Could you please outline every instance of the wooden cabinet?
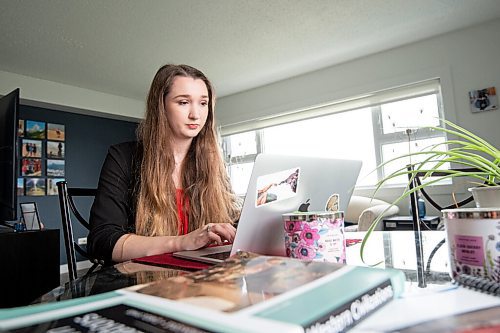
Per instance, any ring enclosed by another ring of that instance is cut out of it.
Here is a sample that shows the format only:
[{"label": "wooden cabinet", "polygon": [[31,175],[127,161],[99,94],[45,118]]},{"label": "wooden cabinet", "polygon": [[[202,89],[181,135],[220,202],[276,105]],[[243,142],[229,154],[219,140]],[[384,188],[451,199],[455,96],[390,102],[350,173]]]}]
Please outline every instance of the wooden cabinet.
[{"label": "wooden cabinet", "polygon": [[50,230],[0,233],[0,263],[2,272],[0,275],[0,307],[4,308],[27,305],[40,296],[56,287],[60,285],[60,235],[59,230],[55,229]]}]

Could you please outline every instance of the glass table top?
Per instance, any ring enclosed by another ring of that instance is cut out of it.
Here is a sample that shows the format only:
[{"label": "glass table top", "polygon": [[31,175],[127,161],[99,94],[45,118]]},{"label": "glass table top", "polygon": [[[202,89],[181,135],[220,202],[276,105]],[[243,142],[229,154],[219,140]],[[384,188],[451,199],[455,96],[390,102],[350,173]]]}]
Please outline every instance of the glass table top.
[{"label": "glass table top", "polygon": [[[417,247],[415,244],[415,233],[412,231],[398,231],[382,232],[373,232],[366,243],[362,261],[360,254],[361,242],[366,233],[362,232],[346,233],[346,246],[347,264],[354,265],[371,266],[381,268],[393,268],[398,269],[404,272],[408,283],[420,286],[449,284],[451,280],[449,273],[449,266],[448,249],[445,240],[445,231],[421,231],[422,254],[421,267],[423,277],[418,276],[417,269]],[[425,281],[418,281],[422,279]]]},{"label": "glass table top", "polygon": [[[373,232],[366,243],[363,260],[360,255],[361,242],[366,232],[346,232],[346,252],[347,264],[351,265],[370,266],[381,268],[396,268],[404,272],[409,285],[422,286],[422,282],[417,273],[417,261],[415,241],[415,235],[413,231],[380,231]],[[37,299],[34,303],[50,302],[87,296],[106,292],[131,286],[155,281],[185,273],[185,270],[134,263],[129,261],[100,269],[57,288]],[[425,280],[425,286],[450,284],[451,279],[449,275],[448,252],[444,231],[422,231],[422,247],[423,251],[422,258],[423,276]]]}]

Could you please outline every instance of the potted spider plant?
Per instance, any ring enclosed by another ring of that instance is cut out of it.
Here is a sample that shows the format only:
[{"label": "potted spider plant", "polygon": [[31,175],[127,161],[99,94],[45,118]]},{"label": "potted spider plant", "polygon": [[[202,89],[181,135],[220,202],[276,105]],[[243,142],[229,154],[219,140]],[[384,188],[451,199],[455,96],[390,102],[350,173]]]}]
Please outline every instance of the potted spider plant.
[{"label": "potted spider plant", "polygon": [[[379,168],[392,163],[406,161],[410,158],[418,158],[420,162],[414,162],[407,166],[396,170],[379,181],[374,194],[391,179],[404,175],[409,179],[408,184],[401,195],[392,202],[396,205],[414,193],[424,188],[446,179],[453,179],[457,177],[468,177],[474,180],[472,183],[473,187],[469,188],[473,195],[477,207],[500,207],[500,150],[490,143],[462,127],[446,120],[441,120],[448,128],[432,126],[426,127],[432,130],[443,132],[454,137],[443,142],[429,146],[417,152],[411,152],[397,157],[385,162],[378,166]],[[373,222],[366,234],[361,247],[361,256],[363,259],[363,252],[366,240],[385,214],[381,214]],[[427,181],[411,186],[417,174],[425,176],[421,179]],[[443,169],[443,166],[449,164],[457,165],[462,169]]]}]

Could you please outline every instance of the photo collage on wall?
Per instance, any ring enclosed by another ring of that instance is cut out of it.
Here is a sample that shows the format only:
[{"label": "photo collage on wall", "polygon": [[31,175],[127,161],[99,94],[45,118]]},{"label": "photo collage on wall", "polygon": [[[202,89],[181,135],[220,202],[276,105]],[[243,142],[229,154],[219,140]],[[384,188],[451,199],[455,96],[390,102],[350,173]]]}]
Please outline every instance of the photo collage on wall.
[{"label": "photo collage on wall", "polygon": [[19,165],[20,167],[17,185],[17,191],[18,195],[35,196],[58,195],[56,183],[65,179],[65,126],[61,124],[47,123],[42,121],[28,120],[20,119],[18,127],[18,139],[20,149],[19,156]]}]

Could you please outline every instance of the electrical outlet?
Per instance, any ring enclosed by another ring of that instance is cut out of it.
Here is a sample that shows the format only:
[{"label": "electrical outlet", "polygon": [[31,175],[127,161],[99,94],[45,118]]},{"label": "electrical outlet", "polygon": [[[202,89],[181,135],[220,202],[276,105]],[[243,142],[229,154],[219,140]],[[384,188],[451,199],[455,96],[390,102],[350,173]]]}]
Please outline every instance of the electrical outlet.
[{"label": "electrical outlet", "polygon": [[84,238],[78,238],[78,245],[86,245],[87,243],[87,239],[86,237]]}]

